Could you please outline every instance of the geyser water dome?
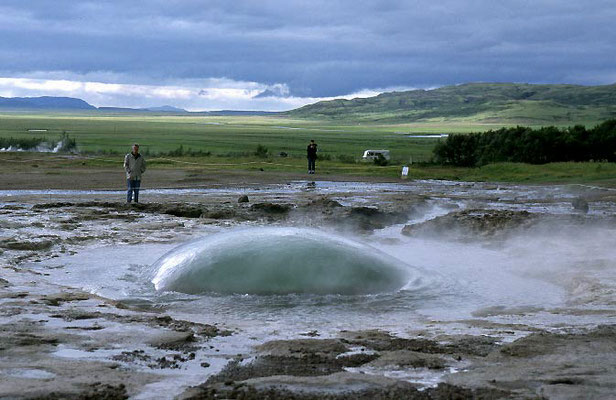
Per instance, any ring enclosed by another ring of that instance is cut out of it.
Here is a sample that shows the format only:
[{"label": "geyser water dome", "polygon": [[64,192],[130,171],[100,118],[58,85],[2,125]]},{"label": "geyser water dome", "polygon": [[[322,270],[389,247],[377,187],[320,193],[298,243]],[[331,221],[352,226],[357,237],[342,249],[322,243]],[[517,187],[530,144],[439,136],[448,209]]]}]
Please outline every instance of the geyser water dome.
[{"label": "geyser water dome", "polygon": [[312,229],[286,228],[276,227],[247,229],[216,234],[179,246],[162,257],[153,264],[154,277],[152,281],[157,291],[173,291],[191,294],[207,293],[238,294],[280,294],[301,293],[324,294],[371,294],[396,291],[401,288],[409,281],[410,273],[399,261],[371,247],[331,234]]}]

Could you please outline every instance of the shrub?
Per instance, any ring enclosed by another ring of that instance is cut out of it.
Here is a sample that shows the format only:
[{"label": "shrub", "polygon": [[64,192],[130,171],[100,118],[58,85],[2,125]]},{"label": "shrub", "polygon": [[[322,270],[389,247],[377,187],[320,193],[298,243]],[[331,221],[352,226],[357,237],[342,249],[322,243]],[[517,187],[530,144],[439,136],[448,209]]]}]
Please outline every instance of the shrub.
[{"label": "shrub", "polygon": [[51,151],[56,149],[60,152],[72,152],[77,150],[76,139],[70,138],[64,131],[59,141],[49,140],[43,137],[36,138],[0,138],[0,148],[9,148],[28,151]]},{"label": "shrub", "polygon": [[528,127],[502,128],[498,130],[464,135],[460,134],[452,134],[444,141],[437,144],[433,151],[435,163],[446,164],[467,167],[474,167],[499,162],[520,162],[534,164],[542,164],[552,162],[601,160],[616,161],[616,120],[609,120],[589,130],[582,126],[577,126],[565,129],[560,129],[556,127],[545,127],[534,129]]},{"label": "shrub", "polygon": [[34,149],[44,142],[46,142],[46,138],[15,138],[12,137],[8,138],[0,138],[0,148],[15,148],[25,150]]},{"label": "shrub", "polygon": [[338,162],[339,161],[343,163],[347,163],[352,164],[356,163],[356,160],[354,156],[346,154],[341,154],[337,155]]},{"label": "shrub", "polygon": [[184,152],[183,145],[180,145],[179,147],[174,150],[169,151],[167,154],[168,156],[179,157],[183,156],[184,154]]},{"label": "shrub", "polygon": [[374,164],[378,166],[384,166],[388,165],[389,162],[381,153],[377,153],[376,157],[373,160]]},{"label": "shrub", "polygon": [[254,155],[260,158],[267,158],[268,154],[268,149],[260,144],[259,143],[255,151]]},{"label": "shrub", "polygon": [[76,151],[77,149],[76,141],[74,138],[70,138],[68,134],[64,131],[60,141],[61,145],[59,149],[60,152],[69,152]]}]

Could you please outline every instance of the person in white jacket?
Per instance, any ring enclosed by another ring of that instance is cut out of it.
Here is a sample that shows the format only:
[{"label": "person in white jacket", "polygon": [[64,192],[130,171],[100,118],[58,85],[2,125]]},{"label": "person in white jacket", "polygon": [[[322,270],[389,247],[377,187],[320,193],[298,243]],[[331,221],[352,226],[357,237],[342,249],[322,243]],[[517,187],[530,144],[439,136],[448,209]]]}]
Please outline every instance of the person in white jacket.
[{"label": "person in white jacket", "polygon": [[139,144],[135,143],[132,147],[132,152],[127,154],[124,159],[124,167],[126,172],[127,182],[127,203],[131,203],[133,199],[133,193],[135,203],[139,203],[139,191],[141,180],[141,175],[146,171],[146,163],[144,157],[139,152]]}]

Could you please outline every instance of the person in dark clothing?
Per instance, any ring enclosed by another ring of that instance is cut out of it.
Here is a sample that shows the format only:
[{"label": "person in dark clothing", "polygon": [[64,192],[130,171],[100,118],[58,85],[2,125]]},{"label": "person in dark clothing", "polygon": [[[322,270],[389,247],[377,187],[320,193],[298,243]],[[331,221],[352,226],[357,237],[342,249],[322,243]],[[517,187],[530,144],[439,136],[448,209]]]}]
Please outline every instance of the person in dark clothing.
[{"label": "person in dark clothing", "polygon": [[315,164],[317,157],[317,144],[313,141],[315,140],[311,140],[309,145],[307,147],[308,170],[309,175],[310,174],[314,174],[315,172]]}]

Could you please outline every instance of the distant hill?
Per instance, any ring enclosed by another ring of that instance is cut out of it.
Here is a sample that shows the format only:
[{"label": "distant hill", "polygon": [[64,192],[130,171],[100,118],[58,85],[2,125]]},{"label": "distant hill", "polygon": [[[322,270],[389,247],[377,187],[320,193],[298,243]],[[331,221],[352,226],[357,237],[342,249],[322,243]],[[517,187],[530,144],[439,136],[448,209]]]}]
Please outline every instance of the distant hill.
[{"label": "distant hill", "polygon": [[181,108],[173,107],[175,106],[163,105],[165,106],[143,108],[142,110],[157,112],[167,112],[182,113],[186,113],[187,111]]},{"label": "distant hill", "polygon": [[91,105],[82,99],[67,97],[60,97],[44,96],[42,97],[22,97],[8,98],[0,97],[0,109],[47,110],[98,110],[108,112],[161,112],[186,113],[187,111],[183,109],[167,105],[159,107],[137,108],[111,107],[96,107]]},{"label": "distant hill", "polygon": [[157,107],[138,108],[116,107],[95,107],[80,99],[67,97],[55,97],[46,96],[42,97],[6,98],[0,96],[0,110],[55,110],[59,111],[82,110],[88,110],[99,111],[105,113],[121,114],[132,113],[162,113],[185,114],[211,116],[258,116],[279,114],[278,112],[238,110],[201,111],[191,112],[184,109],[168,105]]},{"label": "distant hill", "polygon": [[8,98],[0,97],[0,108],[20,109],[69,110],[95,110],[95,107],[80,99],[67,97],[56,97],[45,96],[41,97],[26,97]]},{"label": "distant hill", "polygon": [[104,107],[99,107],[96,109],[102,112],[117,113],[132,113],[147,112],[147,110],[134,108],[118,107],[108,107],[102,106]]},{"label": "distant hill", "polygon": [[138,108],[116,107],[99,107],[97,108],[99,111],[111,113],[166,113],[181,114],[189,112],[183,109],[170,106],[163,106],[161,107]]},{"label": "distant hill", "polygon": [[236,110],[221,110],[219,111],[213,111],[203,112],[204,114],[214,116],[256,116],[275,115],[280,114],[279,112],[263,111]]},{"label": "distant hill", "polygon": [[360,99],[323,101],[283,113],[283,115],[300,118],[316,118],[378,122],[451,121],[485,122],[502,122],[532,124],[598,121],[616,117],[616,85],[590,86],[555,84],[470,83],[456,86],[448,86],[431,90],[416,90],[401,92],[384,93],[374,97]]}]

